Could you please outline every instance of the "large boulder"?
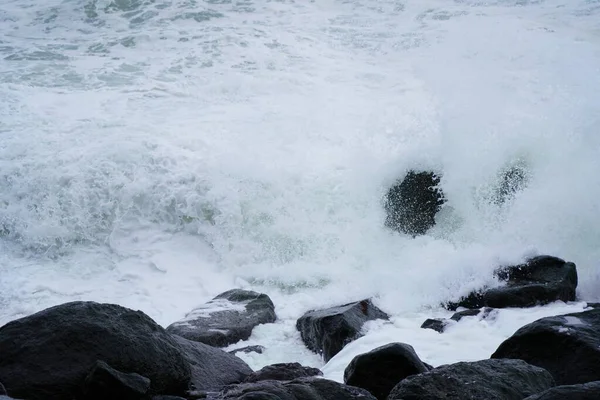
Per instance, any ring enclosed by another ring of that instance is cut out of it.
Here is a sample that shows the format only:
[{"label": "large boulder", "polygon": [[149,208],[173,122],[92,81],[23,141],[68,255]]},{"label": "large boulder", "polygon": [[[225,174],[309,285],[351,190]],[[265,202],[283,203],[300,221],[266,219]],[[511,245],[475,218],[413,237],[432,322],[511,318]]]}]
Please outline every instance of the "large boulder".
[{"label": "large boulder", "polygon": [[518,307],[528,307],[545,304],[560,300],[566,302],[575,300],[578,278],[575,264],[552,256],[539,256],[527,260],[524,264],[499,268],[495,272],[496,277],[503,282],[502,286],[484,289],[470,294],[456,302],[447,303],[447,308],[454,311],[459,307],[471,308],[491,307],[495,308]]},{"label": "large boulder", "polygon": [[524,360],[531,364],[544,368],[552,374],[558,385],[566,385],[590,382],[600,380],[600,309],[593,310],[557,316],[542,318],[522,327],[500,345],[491,358],[515,358]]},{"label": "large boulder", "polygon": [[409,376],[422,373],[429,371],[429,369],[418,357],[412,346],[402,343],[391,343],[386,345],[379,347],[367,353],[361,354],[355,357],[346,368],[344,374],[344,382],[349,385],[363,388],[367,390],[379,400],[385,400],[397,383]]},{"label": "large boulder", "polygon": [[389,395],[388,400],[454,400],[475,399],[498,400],[521,400],[526,397],[546,390],[554,386],[554,381],[549,372],[541,368],[530,365],[521,360],[483,360],[475,362],[461,362],[454,364],[442,366],[421,374],[409,376],[396,385]]},{"label": "large boulder", "polygon": [[322,354],[325,360],[328,361],[334,356],[348,343],[361,336],[361,328],[366,321],[378,319],[389,319],[388,315],[373,305],[368,299],[322,310],[310,311],[297,320],[296,328],[300,331],[302,340],[310,350]]},{"label": "large boulder", "polygon": [[434,172],[418,172],[410,170],[402,181],[398,182],[390,188],[386,196],[385,207],[387,214],[385,224],[390,228],[397,231],[415,236],[425,234],[429,229],[435,225],[435,216],[440,209],[444,202],[443,194],[438,187],[440,179]]},{"label": "large boulder", "polygon": [[191,368],[191,385],[190,389],[195,390],[211,391],[212,390],[218,391],[225,386],[231,384],[239,383],[245,380],[253,371],[243,360],[229,353],[217,348],[201,343],[191,341],[174,335],[173,337],[181,347],[184,355]]},{"label": "large boulder", "polygon": [[131,373],[127,374],[116,370],[111,367],[103,361],[98,361],[95,366],[85,379],[83,391],[85,400],[125,399],[130,400],[140,400],[146,398],[151,383],[149,379],[136,373]]},{"label": "large boulder", "polygon": [[254,327],[260,324],[275,322],[276,317],[274,304],[268,296],[257,292],[238,289],[233,289],[216,296],[213,300],[187,314],[184,319],[176,322],[167,327],[167,331],[190,340],[217,347],[224,347],[249,338]]},{"label": "large boulder", "polygon": [[593,382],[582,384],[557,386],[535,395],[530,396],[523,400],[596,400],[600,399],[600,381],[595,382]]},{"label": "large boulder", "polygon": [[84,381],[98,360],[102,360],[118,371],[138,374],[149,378],[151,382],[149,394],[181,394],[187,389],[190,378],[190,368],[183,356],[179,345],[167,332],[144,313],[128,309],[117,305],[92,302],[72,302],[49,308],[29,316],[10,322],[0,328],[0,379],[5,385],[10,396],[21,397],[30,400],[70,400],[80,396]]},{"label": "large boulder", "polygon": [[270,380],[234,385],[227,387],[218,395],[210,398],[216,400],[297,400],[376,400],[367,390],[341,384],[333,381],[320,378],[312,378],[301,378],[290,381],[278,381]]},{"label": "large boulder", "polygon": [[287,381],[305,377],[318,376],[322,375],[322,371],[317,368],[303,366],[296,362],[294,363],[282,363],[269,365],[262,368],[261,370],[254,372],[245,379],[244,383],[256,382],[266,380]]}]

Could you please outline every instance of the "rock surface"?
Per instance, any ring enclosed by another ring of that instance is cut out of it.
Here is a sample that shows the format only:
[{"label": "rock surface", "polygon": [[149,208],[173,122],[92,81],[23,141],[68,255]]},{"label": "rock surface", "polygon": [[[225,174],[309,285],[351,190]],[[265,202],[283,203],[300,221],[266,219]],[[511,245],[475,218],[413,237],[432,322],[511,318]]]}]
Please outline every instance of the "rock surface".
[{"label": "rock surface", "polygon": [[434,318],[436,319],[429,319],[425,320],[423,324],[421,326],[422,329],[431,329],[440,333],[443,333],[448,325],[451,324],[451,321],[444,319],[438,318]]},{"label": "rock surface", "polygon": [[390,188],[386,196],[385,208],[387,213],[385,225],[396,231],[412,235],[422,235],[435,225],[435,216],[440,209],[444,202],[443,197],[443,193],[437,187],[440,181],[439,177],[432,172],[423,172],[409,171],[402,181]]},{"label": "rock surface", "polygon": [[315,376],[323,375],[320,369],[316,368],[303,366],[298,363],[279,363],[266,366],[248,376],[244,381],[244,383],[256,382],[266,380],[287,381],[299,378]]},{"label": "rock surface", "polygon": [[429,371],[429,369],[418,357],[412,346],[402,343],[392,343],[375,349],[367,353],[361,354],[355,357],[346,368],[344,374],[344,381],[346,384],[362,388],[367,390],[379,400],[385,400],[390,392],[400,381],[409,376],[422,373]]},{"label": "rock surface", "polygon": [[388,400],[455,400],[474,399],[497,400],[521,400],[528,396],[539,393],[554,386],[554,381],[549,373],[541,368],[530,365],[521,360],[484,360],[475,362],[463,362],[439,367],[425,373],[408,377],[395,386],[389,395]]},{"label": "rock surface", "polygon": [[421,328],[426,329],[431,329],[441,333],[445,331],[447,327],[458,322],[464,318],[469,317],[476,317],[480,320],[491,319],[495,314],[495,310],[491,308],[486,307],[481,309],[470,309],[454,313],[449,319],[438,318],[432,319],[427,319],[421,326]]},{"label": "rock surface", "polygon": [[262,354],[265,349],[265,347],[261,345],[254,345],[252,346],[248,346],[236,349],[229,351],[229,353],[234,355],[237,353],[244,353],[249,354],[247,353],[255,352],[259,354]]},{"label": "rock surface", "polygon": [[5,388],[1,382],[0,383],[0,395],[7,395],[7,392]]},{"label": "rock surface", "polygon": [[568,262],[556,257],[548,256],[540,256],[530,259],[524,264],[500,268],[495,271],[495,275],[504,282],[503,286],[483,290],[471,293],[457,302],[447,304],[448,309],[455,310],[459,307],[472,308],[490,307],[495,308],[518,307],[528,307],[545,304],[559,300],[566,302],[575,300],[578,278],[575,264]]},{"label": "rock surface", "polygon": [[178,336],[172,336],[181,347],[184,355],[191,368],[191,390],[219,390],[227,385],[241,382],[253,372],[251,368],[241,359],[220,349],[202,343],[194,342]]},{"label": "rock surface", "polygon": [[86,400],[124,399],[133,400],[144,398],[150,389],[150,379],[135,373],[128,374],[115,370],[103,361],[98,361],[85,380],[83,392]]},{"label": "rock surface", "polygon": [[209,398],[216,400],[232,400],[236,399],[253,400],[352,400],[376,400],[367,390],[341,384],[336,382],[320,378],[301,378],[291,381],[277,381],[269,380],[230,386],[226,388],[217,396]]},{"label": "rock surface", "polygon": [[524,360],[531,364],[544,368],[550,372],[558,385],[566,385],[590,382],[600,380],[600,308],[582,312],[543,318],[522,327],[500,345],[498,349],[493,353],[492,358],[515,358]]},{"label": "rock surface", "polygon": [[305,313],[302,317],[298,319],[296,326],[300,332],[303,341],[309,349],[323,355],[325,361],[328,361],[334,356],[348,343],[361,336],[360,332],[363,325],[366,321],[378,319],[389,319],[388,315],[373,305],[369,299],[347,304],[322,310],[315,310]]},{"label": "rock surface", "polygon": [[12,396],[34,400],[70,400],[81,395],[81,389],[85,379],[98,360],[102,360],[118,371],[141,374],[151,380],[150,394],[177,394],[185,392],[190,379],[190,369],[181,352],[181,348],[165,330],[143,313],[116,305],[91,302],[72,302],[49,308],[29,316],[10,322],[0,328],[0,379]]},{"label": "rock surface", "polygon": [[557,386],[541,393],[527,397],[525,400],[596,400],[600,399],[600,381],[583,384],[558,386]]},{"label": "rock surface", "polygon": [[182,320],[176,322],[167,327],[167,331],[190,340],[217,347],[223,347],[249,338],[254,327],[261,324],[270,323],[276,321],[275,306],[267,295],[248,290],[232,289],[219,295],[204,305],[193,310]]}]

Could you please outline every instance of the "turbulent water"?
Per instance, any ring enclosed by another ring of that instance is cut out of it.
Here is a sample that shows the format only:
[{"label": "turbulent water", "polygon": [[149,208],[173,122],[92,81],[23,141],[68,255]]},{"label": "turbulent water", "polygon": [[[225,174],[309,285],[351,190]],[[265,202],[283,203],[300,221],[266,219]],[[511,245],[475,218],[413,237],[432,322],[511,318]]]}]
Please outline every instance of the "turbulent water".
[{"label": "turbulent water", "polygon": [[[189,309],[234,286],[267,292],[276,302],[280,325],[258,329],[252,340],[281,347],[251,365],[298,358],[318,366],[320,360],[302,348],[292,322],[308,309],[373,296],[380,307],[394,316],[394,327],[378,327],[365,343],[404,338],[398,332],[415,325],[423,312],[440,313],[439,304],[485,284],[494,284],[491,272],[499,264],[517,262],[532,254],[552,254],[577,263],[580,280],[578,295],[585,300],[600,300],[600,23],[600,1],[354,0],[197,0],[1,0],[0,5],[0,324],[74,298],[111,302],[143,310],[164,325],[182,317]],[[390,186],[410,169],[438,170],[447,202],[429,235],[413,238],[385,228],[384,195]],[[507,314],[504,327],[477,352],[434,358],[449,342],[439,342],[429,355],[438,361],[481,355],[533,314]],[[500,204],[495,197],[505,171],[516,166],[525,172],[525,185]]]}]

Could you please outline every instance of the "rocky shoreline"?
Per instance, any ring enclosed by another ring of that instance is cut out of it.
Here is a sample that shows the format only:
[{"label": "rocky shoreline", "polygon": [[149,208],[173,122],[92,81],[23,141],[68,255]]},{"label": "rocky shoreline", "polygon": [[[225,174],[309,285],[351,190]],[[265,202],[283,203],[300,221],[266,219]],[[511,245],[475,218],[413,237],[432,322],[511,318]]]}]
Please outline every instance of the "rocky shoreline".
[{"label": "rocky shoreline", "polygon": [[[248,339],[256,325],[277,321],[275,306],[266,294],[232,288],[164,329],[144,313],[112,304],[79,301],[62,304],[11,322],[0,328],[0,399],[49,400],[121,399],[126,400],[256,399],[311,400],[350,399],[408,400],[417,399],[600,399],[600,309],[543,318],[524,326],[504,341],[488,359],[433,367],[423,362],[409,343],[394,342],[356,356],[346,367],[343,384],[323,378],[320,370],[295,363],[273,364],[254,372],[236,353],[264,350],[258,345],[226,352],[220,348]],[[500,267],[495,271],[501,286],[480,290],[445,306],[458,312],[448,320],[428,319],[421,327],[434,329],[443,334],[445,327],[466,318],[494,318],[494,309],[505,307],[528,307],[558,301],[574,301],[577,280],[575,264],[550,256],[531,258],[521,265]],[[296,326],[306,346],[328,361],[349,343],[362,335],[361,328],[366,321],[390,318],[369,299],[321,310],[310,310],[298,319]]]}]

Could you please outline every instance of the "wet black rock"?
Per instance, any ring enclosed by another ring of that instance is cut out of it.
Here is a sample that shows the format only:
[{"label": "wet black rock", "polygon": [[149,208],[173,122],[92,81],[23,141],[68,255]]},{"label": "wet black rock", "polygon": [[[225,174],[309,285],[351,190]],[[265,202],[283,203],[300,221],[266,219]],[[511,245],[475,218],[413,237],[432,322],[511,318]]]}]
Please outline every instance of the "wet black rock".
[{"label": "wet black rock", "polygon": [[364,323],[370,320],[381,319],[389,319],[388,315],[373,305],[369,299],[347,304],[322,310],[315,310],[305,313],[302,317],[298,319],[296,326],[300,332],[303,341],[309,349],[323,355],[325,361],[328,361],[334,356],[348,343],[361,336],[361,329]]},{"label": "wet black rock", "polygon": [[255,352],[259,354],[262,354],[265,349],[265,347],[261,345],[255,345],[251,346],[248,346],[236,349],[229,351],[229,353],[234,355],[237,353],[244,353],[249,354],[247,353]]},{"label": "wet black rock", "polygon": [[7,395],[7,392],[5,388],[1,382],[0,383],[0,395]]},{"label": "wet black rock", "polygon": [[86,400],[125,399],[131,400],[144,399],[150,388],[150,379],[135,373],[125,373],[115,370],[103,361],[98,361],[85,380],[83,392]]},{"label": "wet black rock", "polygon": [[438,188],[440,179],[434,172],[423,172],[409,171],[402,181],[399,182],[390,188],[386,196],[385,207],[387,214],[385,225],[396,231],[412,235],[421,235],[426,233],[429,229],[435,225],[435,216],[440,209],[444,202],[443,192]]},{"label": "wet black rock", "polygon": [[445,329],[451,322],[445,319],[437,318],[433,319],[428,319],[424,321],[424,322],[421,326],[422,329],[431,329],[440,333],[443,333]]},{"label": "wet black rock", "polygon": [[256,382],[266,380],[288,381],[299,378],[315,376],[323,375],[320,369],[316,368],[303,366],[297,362],[295,363],[281,363],[269,365],[264,367],[260,370],[253,373],[244,380],[244,383]]},{"label": "wet black rock", "polygon": [[458,322],[462,319],[466,317],[473,317],[473,316],[477,317],[481,320],[488,319],[493,315],[494,309],[489,307],[485,307],[481,309],[469,309],[454,313],[450,318],[452,320]]},{"label": "wet black rock", "polygon": [[84,381],[98,360],[102,360],[117,370],[141,375],[151,379],[150,394],[181,394],[187,389],[190,378],[190,368],[183,356],[180,347],[167,332],[144,313],[116,305],[91,302],[72,302],[49,308],[29,316],[10,322],[0,328],[0,379],[5,385],[8,392],[13,396],[30,400],[69,400],[80,397]]},{"label": "wet black rock", "polygon": [[454,400],[475,399],[498,400],[521,400],[526,397],[546,390],[554,386],[554,381],[549,372],[541,368],[530,365],[521,360],[484,360],[475,362],[463,362],[442,366],[421,374],[407,377],[394,387],[387,400]]},{"label": "wet black rock", "polygon": [[367,390],[379,400],[385,400],[390,392],[400,381],[409,376],[429,371],[429,368],[418,357],[412,346],[402,343],[392,343],[375,349],[367,353],[361,354],[355,357],[346,368],[344,374],[344,382],[349,385],[363,388]]},{"label": "wet black rock", "polygon": [[225,386],[231,384],[240,383],[250,375],[253,371],[243,360],[229,353],[217,348],[198,342],[194,342],[178,336],[172,336],[181,347],[184,355],[191,368],[191,390],[202,390],[206,391],[215,390],[219,390]]},{"label": "wet black rock", "polygon": [[210,398],[217,400],[318,400],[375,400],[375,398],[366,390],[342,384],[332,381],[320,378],[302,378],[290,381],[277,381],[271,380],[252,383],[246,383],[227,387],[217,396]]},{"label": "wet black rock", "polygon": [[216,347],[223,347],[249,338],[254,327],[261,324],[270,323],[276,321],[275,306],[267,295],[255,292],[238,289],[234,289],[216,296],[213,300],[198,308],[193,310],[182,320],[174,323],[167,327],[167,331],[193,341],[204,343]]},{"label": "wet black rock", "polygon": [[600,399],[600,381],[592,382],[583,384],[571,385],[557,386],[535,395],[530,396],[523,400],[596,400]]},{"label": "wet black rock", "polygon": [[531,364],[544,368],[550,372],[558,385],[568,385],[596,381],[600,380],[600,308],[587,311],[557,316],[542,318],[520,328],[511,337],[504,341],[494,353],[491,358],[516,358],[524,360]]},{"label": "wet black rock", "polygon": [[454,313],[449,319],[438,318],[432,319],[427,319],[421,326],[421,328],[426,329],[431,329],[441,333],[445,331],[447,327],[456,323],[467,317],[476,317],[480,320],[491,319],[495,314],[495,310],[491,308],[486,307],[481,309],[469,309]]},{"label": "wet black rock", "polygon": [[503,286],[481,290],[470,294],[457,302],[447,304],[447,309],[454,310],[459,307],[472,308],[491,307],[495,308],[518,307],[528,307],[545,304],[560,300],[566,302],[575,300],[578,278],[575,264],[553,256],[540,256],[530,259],[524,264],[499,268],[494,272],[498,279],[503,282]]}]

